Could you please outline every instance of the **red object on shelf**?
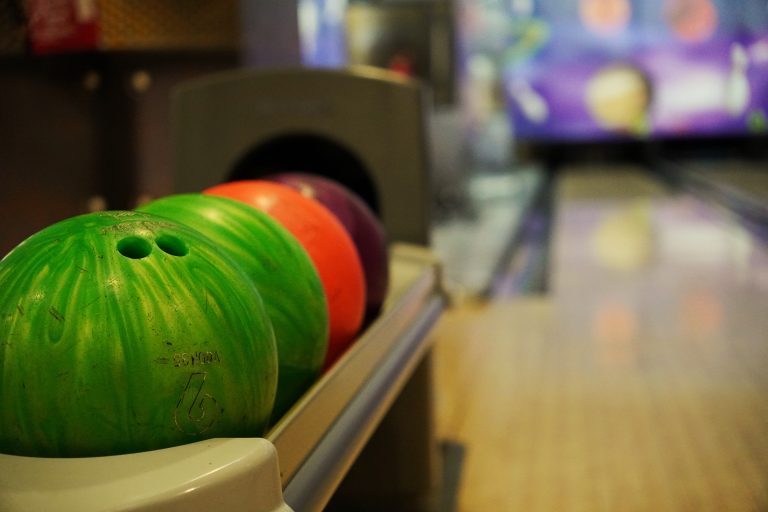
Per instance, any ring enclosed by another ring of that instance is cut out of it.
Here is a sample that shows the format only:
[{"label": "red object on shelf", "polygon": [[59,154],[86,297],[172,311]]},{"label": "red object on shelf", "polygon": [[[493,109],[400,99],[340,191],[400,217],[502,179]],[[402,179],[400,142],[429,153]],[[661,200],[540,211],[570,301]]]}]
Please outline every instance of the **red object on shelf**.
[{"label": "red object on shelf", "polygon": [[26,6],[28,18],[28,31],[32,54],[38,55],[86,50],[90,50],[97,47],[99,40],[99,28],[97,4],[96,0],[26,0]]}]

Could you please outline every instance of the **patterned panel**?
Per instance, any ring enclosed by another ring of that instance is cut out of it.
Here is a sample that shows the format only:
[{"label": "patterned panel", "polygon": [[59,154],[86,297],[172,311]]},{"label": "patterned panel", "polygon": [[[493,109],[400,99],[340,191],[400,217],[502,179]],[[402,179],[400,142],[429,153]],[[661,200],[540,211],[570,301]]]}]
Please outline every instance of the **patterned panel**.
[{"label": "patterned panel", "polygon": [[100,0],[98,4],[102,37],[102,48],[107,49],[232,49],[238,46],[240,37],[238,3],[233,0]]}]

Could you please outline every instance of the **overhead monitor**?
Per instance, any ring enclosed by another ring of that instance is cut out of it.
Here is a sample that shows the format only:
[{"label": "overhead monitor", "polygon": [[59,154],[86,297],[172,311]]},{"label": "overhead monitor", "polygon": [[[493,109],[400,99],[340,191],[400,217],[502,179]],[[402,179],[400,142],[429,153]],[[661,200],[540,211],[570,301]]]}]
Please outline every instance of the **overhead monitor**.
[{"label": "overhead monitor", "polygon": [[[589,141],[714,136],[739,136],[767,132],[768,120],[768,4],[755,0],[513,0],[492,6],[497,17],[485,37],[495,38],[490,47],[515,138],[524,141]],[[480,27],[475,16],[462,20],[465,25]]]}]

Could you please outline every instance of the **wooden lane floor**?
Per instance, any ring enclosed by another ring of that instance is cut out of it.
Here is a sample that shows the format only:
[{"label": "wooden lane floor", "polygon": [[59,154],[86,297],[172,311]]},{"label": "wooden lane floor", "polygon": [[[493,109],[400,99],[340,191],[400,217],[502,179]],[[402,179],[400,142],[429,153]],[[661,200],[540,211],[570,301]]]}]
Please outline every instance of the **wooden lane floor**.
[{"label": "wooden lane floor", "polygon": [[436,331],[437,424],[440,438],[463,445],[465,454],[455,507],[461,511],[768,511],[768,250],[724,214],[690,198],[671,195],[633,169],[572,172],[559,178],[557,215],[553,242],[551,294],[458,305],[445,314]]}]

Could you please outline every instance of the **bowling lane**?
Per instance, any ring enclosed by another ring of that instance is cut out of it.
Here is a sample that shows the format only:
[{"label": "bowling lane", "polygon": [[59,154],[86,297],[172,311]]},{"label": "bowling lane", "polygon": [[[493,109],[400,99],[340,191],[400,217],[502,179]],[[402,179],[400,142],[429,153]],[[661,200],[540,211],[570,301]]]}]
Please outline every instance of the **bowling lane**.
[{"label": "bowling lane", "polygon": [[550,294],[543,297],[517,297],[453,309],[446,314],[437,329],[438,428],[442,437],[465,446],[465,458],[458,496],[458,510],[599,511],[627,510],[648,511],[751,511],[768,509],[768,386],[766,333],[768,329],[768,249],[726,212],[687,195],[669,192],[638,168],[568,169],[558,176],[551,256]]}]

